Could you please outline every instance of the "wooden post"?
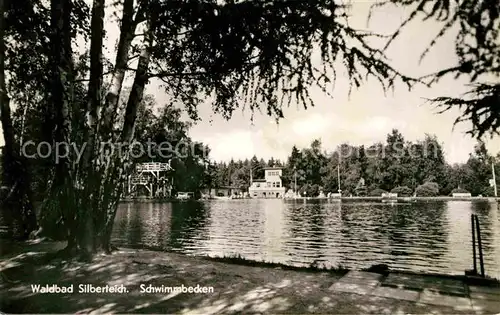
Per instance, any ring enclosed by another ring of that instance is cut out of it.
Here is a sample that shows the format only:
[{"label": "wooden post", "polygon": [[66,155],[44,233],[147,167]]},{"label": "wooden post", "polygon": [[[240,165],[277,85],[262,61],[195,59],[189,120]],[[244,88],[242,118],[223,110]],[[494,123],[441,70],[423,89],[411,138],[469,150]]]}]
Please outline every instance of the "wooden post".
[{"label": "wooden post", "polygon": [[472,240],[473,258],[473,266],[474,274],[478,275],[477,274],[477,265],[476,250],[475,231],[475,219],[474,214],[471,214],[471,224]]}]

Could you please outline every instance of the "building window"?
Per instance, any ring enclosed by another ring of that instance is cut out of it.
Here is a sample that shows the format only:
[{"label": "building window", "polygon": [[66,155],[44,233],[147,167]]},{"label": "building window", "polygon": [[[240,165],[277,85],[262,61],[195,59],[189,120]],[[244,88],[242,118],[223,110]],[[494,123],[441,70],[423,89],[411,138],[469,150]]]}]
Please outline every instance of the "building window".
[{"label": "building window", "polygon": [[258,183],[256,183],[256,187],[259,188],[260,186],[260,184]]},{"label": "building window", "polygon": [[272,184],[272,187],[276,187],[276,183],[274,181]]},{"label": "building window", "polygon": [[276,187],[280,188],[278,187],[280,187],[280,183],[278,182],[276,182]]}]

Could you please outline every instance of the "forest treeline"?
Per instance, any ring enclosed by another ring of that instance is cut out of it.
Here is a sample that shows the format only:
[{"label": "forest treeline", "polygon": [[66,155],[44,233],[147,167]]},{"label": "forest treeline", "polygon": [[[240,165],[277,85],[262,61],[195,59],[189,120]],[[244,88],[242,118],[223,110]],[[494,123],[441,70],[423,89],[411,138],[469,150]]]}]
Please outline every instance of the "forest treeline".
[{"label": "forest treeline", "polygon": [[[449,195],[453,192],[469,192],[473,195],[494,196],[494,190],[490,183],[492,176],[491,164],[495,162],[498,179],[500,172],[500,153],[495,156],[488,152],[483,142],[479,141],[464,164],[450,164],[445,160],[443,147],[438,138],[432,135],[427,135],[422,139],[415,142],[405,140],[403,136],[397,129],[388,134],[385,142],[374,143],[369,146],[358,146],[345,143],[333,149],[323,147],[320,139],[315,139],[308,148],[298,149],[295,145],[285,161],[273,157],[267,160],[254,156],[244,160],[232,160],[228,162],[214,162],[210,155],[210,149],[207,145],[192,140],[188,133],[193,122],[182,120],[182,109],[172,106],[158,106],[152,95],[146,95],[140,105],[136,129],[136,141],[143,144],[143,149],[152,144],[168,143],[172,147],[183,147],[183,152],[172,152],[166,156],[154,151],[159,148],[152,148],[153,157],[146,154],[138,155],[133,162],[161,162],[170,163],[173,169],[169,175],[173,183],[173,191],[190,191],[199,192],[203,189],[230,186],[247,190],[251,183],[250,174],[255,178],[264,178],[264,167],[283,167],[282,181],[285,187],[308,196],[315,196],[322,192],[335,192],[339,191],[338,174],[340,174],[340,188],[344,195],[363,196],[379,196],[384,192],[395,192],[402,196],[411,196],[415,194],[425,196]],[[43,125],[37,114],[36,107],[20,115],[14,116],[13,124],[17,134],[22,134],[24,138],[37,143],[43,141],[40,137]],[[47,180],[44,171],[47,159],[30,159],[30,175],[36,200],[42,200],[46,191]]]},{"label": "forest treeline", "polygon": [[[190,191],[199,192],[203,189],[230,186],[247,190],[251,183],[250,174],[255,178],[264,178],[264,167],[283,167],[283,186],[308,196],[316,196],[322,191],[326,193],[339,191],[338,175],[340,172],[340,188],[344,195],[363,196],[379,196],[383,192],[395,192],[402,196],[411,196],[415,194],[425,196],[449,195],[453,192],[469,192],[473,195],[494,196],[494,190],[490,183],[492,176],[492,163],[496,163],[497,179],[500,174],[500,153],[495,156],[488,152],[483,142],[479,141],[464,164],[450,164],[445,159],[443,146],[435,135],[427,135],[422,139],[414,142],[405,140],[403,136],[397,129],[388,134],[385,142],[374,143],[369,146],[358,146],[345,143],[333,149],[323,147],[320,139],[315,139],[308,148],[298,149],[295,145],[285,161],[273,157],[267,160],[254,156],[244,160],[232,160],[228,162],[214,162],[210,155],[210,149],[207,145],[192,140],[188,134],[193,122],[182,120],[182,109],[172,106],[158,106],[152,95],[146,95],[140,105],[136,129],[136,141],[143,144],[144,148],[152,144],[168,143],[172,147],[184,148],[183,152],[173,152],[163,155],[154,151],[159,149],[152,147],[152,156],[146,154],[138,155],[134,162],[169,162],[174,170],[169,175],[173,180],[173,191]],[[29,110],[24,117],[15,116],[14,126],[18,134],[23,134],[26,139],[41,141],[39,130],[42,126],[35,110]],[[42,200],[47,188],[44,166],[48,162],[43,159],[29,159],[33,190],[38,200]]]},{"label": "forest treeline", "polygon": [[449,195],[453,192],[469,192],[473,195],[494,196],[494,190],[490,183],[492,176],[491,162],[496,164],[495,172],[498,178],[500,166],[499,154],[495,157],[488,152],[483,141],[479,141],[465,163],[452,165],[446,162],[442,145],[436,136],[427,135],[421,140],[415,142],[405,141],[404,136],[397,130],[392,130],[384,143],[375,143],[369,146],[356,146],[345,143],[331,152],[322,147],[320,139],[313,140],[310,147],[299,150],[295,145],[286,161],[271,159],[266,161],[255,156],[251,159],[217,163],[210,166],[209,177],[213,186],[229,186],[247,187],[250,183],[250,169],[255,179],[264,177],[264,167],[283,166],[283,184],[289,189],[295,190],[295,178],[297,185],[297,189],[302,195],[315,196],[322,192],[337,192],[339,188],[338,171],[340,175],[340,188],[344,195],[363,196],[379,196],[384,192],[393,192],[403,196],[428,196]]}]

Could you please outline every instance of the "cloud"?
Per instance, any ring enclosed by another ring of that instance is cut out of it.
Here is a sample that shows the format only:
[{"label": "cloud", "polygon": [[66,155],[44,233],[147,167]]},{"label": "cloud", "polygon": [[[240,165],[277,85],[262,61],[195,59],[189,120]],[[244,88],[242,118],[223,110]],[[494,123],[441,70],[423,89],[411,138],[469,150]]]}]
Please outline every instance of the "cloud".
[{"label": "cloud", "polygon": [[211,158],[218,161],[223,160],[229,160],[230,158],[239,159],[251,158],[255,153],[254,146],[253,135],[251,131],[240,130],[236,130],[228,133],[218,133],[211,136],[199,138],[194,140],[199,140],[209,145],[211,152],[210,154]]},{"label": "cloud", "polygon": [[292,124],[291,128],[295,135],[311,138],[318,137],[320,136],[327,130],[329,123],[328,119],[326,117],[319,114],[313,114],[301,119],[295,119]]}]

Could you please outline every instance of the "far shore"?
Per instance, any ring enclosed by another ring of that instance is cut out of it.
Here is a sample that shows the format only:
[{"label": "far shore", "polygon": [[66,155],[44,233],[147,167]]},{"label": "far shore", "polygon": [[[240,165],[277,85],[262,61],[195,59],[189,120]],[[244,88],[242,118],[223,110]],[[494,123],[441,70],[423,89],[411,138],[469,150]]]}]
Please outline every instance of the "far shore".
[{"label": "far shore", "polygon": [[[231,201],[257,199],[259,200],[266,199],[281,199],[289,201],[302,200],[315,200],[344,201],[374,201],[397,202],[405,202],[428,201],[489,201],[494,202],[500,200],[500,197],[456,197],[446,196],[424,197],[408,197],[386,198],[374,196],[351,196],[353,197],[346,196],[339,198],[317,197],[306,197],[284,198],[236,198],[232,199],[229,197],[223,200]],[[139,197],[137,198],[125,198],[120,201],[121,203],[140,202],[164,202],[181,201],[174,198],[159,198]],[[220,200],[222,199],[201,199],[199,200]]]}]

